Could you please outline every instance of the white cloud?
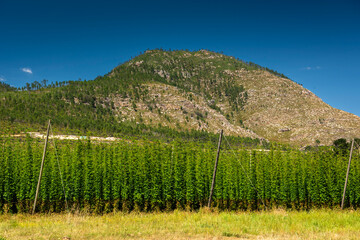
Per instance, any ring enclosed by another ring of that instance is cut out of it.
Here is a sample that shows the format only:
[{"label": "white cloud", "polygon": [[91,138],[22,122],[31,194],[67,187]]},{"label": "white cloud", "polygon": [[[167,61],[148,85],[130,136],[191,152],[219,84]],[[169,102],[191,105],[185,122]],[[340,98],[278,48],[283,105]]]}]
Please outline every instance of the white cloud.
[{"label": "white cloud", "polygon": [[5,82],[7,80],[2,76],[0,76],[0,81]]},{"label": "white cloud", "polygon": [[320,66],[310,67],[312,66],[308,66],[301,69],[306,70],[318,70],[322,68]]},{"label": "white cloud", "polygon": [[32,68],[21,68],[21,72],[22,71],[26,73],[32,74],[33,73],[31,69]]}]

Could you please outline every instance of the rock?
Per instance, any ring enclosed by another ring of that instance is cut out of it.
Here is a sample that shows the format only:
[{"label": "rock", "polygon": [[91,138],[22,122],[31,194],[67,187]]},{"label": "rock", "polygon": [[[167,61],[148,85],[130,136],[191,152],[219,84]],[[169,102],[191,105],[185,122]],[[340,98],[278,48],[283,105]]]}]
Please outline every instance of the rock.
[{"label": "rock", "polygon": [[290,128],[282,128],[284,129],[279,129],[278,133],[279,132],[280,133],[287,132],[291,130]]},{"label": "rock", "polygon": [[144,61],[142,59],[141,61],[135,62],[135,64],[136,66],[140,66]]}]

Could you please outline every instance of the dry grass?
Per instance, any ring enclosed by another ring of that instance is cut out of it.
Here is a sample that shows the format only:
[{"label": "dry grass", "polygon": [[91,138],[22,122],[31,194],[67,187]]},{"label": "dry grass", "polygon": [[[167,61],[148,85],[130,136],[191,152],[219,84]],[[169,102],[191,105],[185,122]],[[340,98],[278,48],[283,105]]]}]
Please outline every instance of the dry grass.
[{"label": "dry grass", "polygon": [[20,214],[16,215],[0,215],[0,239],[62,239],[66,237],[73,239],[358,239],[360,235],[360,212],[353,211],[325,210],[319,210],[308,212],[287,211],[279,210],[268,212],[222,212],[218,213],[202,210],[198,212],[190,212],[178,211],[167,213],[133,213],[127,214],[121,213],[109,214],[101,216],[62,214],[45,214],[33,216]]}]

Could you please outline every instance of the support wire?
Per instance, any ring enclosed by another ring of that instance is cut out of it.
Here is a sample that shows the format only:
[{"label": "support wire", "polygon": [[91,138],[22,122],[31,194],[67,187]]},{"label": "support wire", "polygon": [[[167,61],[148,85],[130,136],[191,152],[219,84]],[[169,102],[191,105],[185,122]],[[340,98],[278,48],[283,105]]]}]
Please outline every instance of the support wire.
[{"label": "support wire", "polygon": [[62,187],[63,192],[65,200],[66,210],[69,211],[68,206],[68,204],[66,196],[65,188],[63,179],[61,170],[58,156],[57,149],[55,144],[55,140],[54,135],[52,130],[52,126],[50,124],[50,129],[52,137],[53,137],[51,142],[52,142],[55,149],[56,156],[57,160],[58,168],[60,176]]},{"label": "support wire", "polygon": [[[238,160],[239,163],[242,168],[243,171],[247,177],[247,178],[251,185],[254,189],[257,195],[258,196],[259,196],[261,201],[264,206],[265,210],[267,210],[267,208],[263,199],[259,194],[256,187],[255,186],[251,180],[248,174],[245,169],[241,163],[241,162],[242,161]],[[236,154],[226,137],[224,134],[224,137],[229,146],[230,149],[233,153],[236,158],[237,159],[238,159]],[[250,156],[251,158],[251,155]]]}]

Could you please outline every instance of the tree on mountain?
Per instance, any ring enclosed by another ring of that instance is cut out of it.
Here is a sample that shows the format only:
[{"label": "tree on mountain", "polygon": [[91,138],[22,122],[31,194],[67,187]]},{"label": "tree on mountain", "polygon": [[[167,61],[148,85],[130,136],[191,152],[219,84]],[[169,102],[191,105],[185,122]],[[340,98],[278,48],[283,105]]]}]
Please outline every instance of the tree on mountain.
[{"label": "tree on mountain", "polygon": [[341,154],[344,155],[350,148],[350,142],[349,144],[345,138],[340,138],[336,140],[333,143],[334,149],[335,147],[335,151],[337,154]]},{"label": "tree on mountain", "polygon": [[10,86],[10,85],[3,82],[2,83],[0,79],[0,92],[4,92],[17,90],[15,89],[17,88]]}]

